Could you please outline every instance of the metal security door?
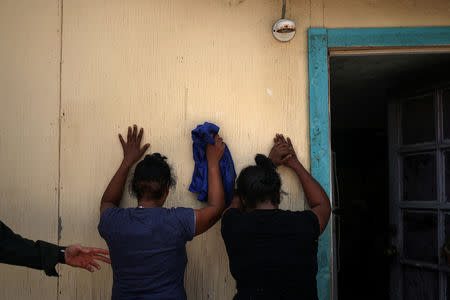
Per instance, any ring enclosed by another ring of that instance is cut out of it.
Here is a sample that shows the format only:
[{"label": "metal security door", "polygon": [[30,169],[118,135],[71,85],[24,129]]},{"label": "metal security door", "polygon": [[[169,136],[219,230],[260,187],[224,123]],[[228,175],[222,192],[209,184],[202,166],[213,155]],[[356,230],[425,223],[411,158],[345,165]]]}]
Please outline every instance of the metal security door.
[{"label": "metal security door", "polygon": [[404,99],[393,101],[389,104],[390,179],[390,221],[392,225],[392,246],[389,253],[395,253],[392,263],[390,286],[391,300],[450,300],[450,264],[445,255],[445,241],[450,246],[450,88],[440,88]]}]

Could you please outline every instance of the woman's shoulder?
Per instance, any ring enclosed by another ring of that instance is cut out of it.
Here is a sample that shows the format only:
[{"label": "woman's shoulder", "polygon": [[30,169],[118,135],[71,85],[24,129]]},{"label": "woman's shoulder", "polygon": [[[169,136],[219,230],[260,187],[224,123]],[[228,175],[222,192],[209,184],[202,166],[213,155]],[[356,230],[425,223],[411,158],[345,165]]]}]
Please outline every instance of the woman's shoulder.
[{"label": "woman's shoulder", "polygon": [[223,213],[222,218],[222,228],[224,227],[228,227],[228,225],[232,224],[236,225],[238,223],[237,221],[246,213],[243,213],[240,209],[236,208],[229,208]]},{"label": "woman's shoulder", "polygon": [[302,210],[285,210],[279,209],[279,211],[284,213],[287,214],[297,216],[301,216],[310,215],[310,213],[315,213],[308,209]]},{"label": "woman's shoulder", "polygon": [[281,210],[279,212],[285,216],[290,216],[297,219],[301,220],[316,221],[318,222],[317,216],[316,215],[312,210],[306,209],[302,211]]},{"label": "woman's shoulder", "polygon": [[318,236],[320,232],[320,228],[319,221],[317,216],[312,210],[306,209],[302,211],[296,211],[284,210],[286,218],[288,216],[290,216],[300,227],[301,228],[311,228],[313,234]]},{"label": "woman's shoulder", "polygon": [[227,208],[223,214],[223,217],[226,217],[236,215],[242,215],[242,211],[240,209],[236,208],[228,208],[228,210]]},{"label": "woman's shoulder", "polygon": [[194,210],[193,208],[185,207],[176,207],[166,208],[160,207],[165,210],[166,213],[171,214],[183,214],[187,213],[190,214],[194,212]]}]

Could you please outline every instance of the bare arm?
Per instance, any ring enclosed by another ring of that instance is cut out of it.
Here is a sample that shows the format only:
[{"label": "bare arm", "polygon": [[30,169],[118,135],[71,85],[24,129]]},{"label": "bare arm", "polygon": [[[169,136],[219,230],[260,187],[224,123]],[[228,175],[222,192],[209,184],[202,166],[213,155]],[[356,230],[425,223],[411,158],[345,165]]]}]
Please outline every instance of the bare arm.
[{"label": "bare arm", "polygon": [[275,143],[287,144],[289,147],[289,153],[283,160],[283,164],[293,170],[297,174],[306,196],[308,204],[313,212],[317,215],[320,226],[320,234],[324,231],[329,220],[331,212],[331,205],[328,196],[320,184],[311,176],[298,159],[294,150],[290,139],[285,140],[283,135],[277,135],[275,139]]},{"label": "bare arm", "polygon": [[222,138],[218,135],[215,136],[215,145],[207,145],[206,153],[208,164],[208,206],[203,208],[194,210],[196,216],[195,235],[198,235],[206,231],[216,223],[220,218],[225,207],[225,197],[223,187],[221,174],[220,173],[219,162],[224,152],[225,148]]},{"label": "bare arm", "polygon": [[119,138],[122,145],[124,156],[121,164],[108,185],[102,197],[100,207],[100,214],[102,214],[105,209],[109,207],[115,207],[119,206],[122,197],[128,174],[133,164],[137,162],[149,147],[149,144],[144,145],[141,149],[140,145],[143,134],[143,128],[140,129],[139,134],[137,132],[137,127],[135,124],[132,128],[128,127],[127,141],[125,142],[122,136],[119,133]]},{"label": "bare arm", "polygon": [[240,210],[242,210],[242,202],[239,195],[235,189],[235,191],[232,200],[232,201],[229,207],[227,208],[236,208]]}]

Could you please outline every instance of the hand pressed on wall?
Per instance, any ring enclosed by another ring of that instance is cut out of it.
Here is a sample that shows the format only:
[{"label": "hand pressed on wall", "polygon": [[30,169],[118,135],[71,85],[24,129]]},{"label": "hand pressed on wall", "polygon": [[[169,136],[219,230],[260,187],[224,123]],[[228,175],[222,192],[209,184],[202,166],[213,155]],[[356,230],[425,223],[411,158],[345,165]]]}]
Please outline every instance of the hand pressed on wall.
[{"label": "hand pressed on wall", "polygon": [[133,128],[129,127],[128,126],[127,141],[125,142],[121,134],[119,134],[119,138],[122,145],[124,157],[123,160],[124,163],[130,166],[137,162],[143,155],[148,148],[149,148],[150,144],[145,144],[141,149],[140,145],[142,140],[143,132],[143,127],[139,131],[139,135],[137,132],[137,125],[133,125]]},{"label": "hand pressed on wall", "polygon": [[[292,169],[295,165],[299,163],[299,161],[297,157],[297,153],[295,153],[294,146],[293,146],[290,138],[285,139],[283,135],[277,133],[274,139],[273,140],[275,144],[272,149],[273,150],[274,148],[279,149],[278,151],[278,155],[282,155],[280,161],[280,159],[275,162],[274,160],[274,164],[278,166],[282,164],[283,165],[287,167]],[[269,155],[269,159],[272,153],[272,150]]]},{"label": "hand pressed on wall", "polygon": [[85,247],[78,244],[76,245],[72,245],[67,247],[65,251],[65,263],[71,266],[76,267],[83,268],[91,272],[94,272],[94,267],[100,271],[101,267],[96,261],[97,260],[102,261],[107,263],[111,263],[110,259],[100,254],[109,255],[109,251],[103,249],[97,248]]},{"label": "hand pressed on wall", "polygon": [[277,134],[276,134],[273,140],[274,144],[271,150],[270,149],[269,157],[275,165],[276,166],[285,165],[287,161],[291,159],[296,154],[293,150],[292,145],[293,144],[289,145],[284,138],[283,135]]}]

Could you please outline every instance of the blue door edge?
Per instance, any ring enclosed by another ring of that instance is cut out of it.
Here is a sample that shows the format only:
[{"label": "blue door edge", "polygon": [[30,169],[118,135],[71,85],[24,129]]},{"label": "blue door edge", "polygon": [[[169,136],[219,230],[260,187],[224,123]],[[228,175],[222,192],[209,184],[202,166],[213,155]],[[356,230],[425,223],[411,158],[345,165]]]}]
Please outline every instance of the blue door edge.
[{"label": "blue door edge", "polygon": [[[396,27],[392,28],[347,28],[343,29],[309,28],[308,33],[309,91],[310,121],[310,144],[311,174],[322,186],[330,197],[331,175],[330,159],[331,155],[329,114],[328,57],[328,48],[337,47],[402,47],[450,45],[450,27]],[[319,238],[318,253],[318,265],[317,284],[319,300],[331,300],[338,297],[333,297],[332,260],[332,244],[331,223],[334,218],[330,218],[328,226]]]}]

